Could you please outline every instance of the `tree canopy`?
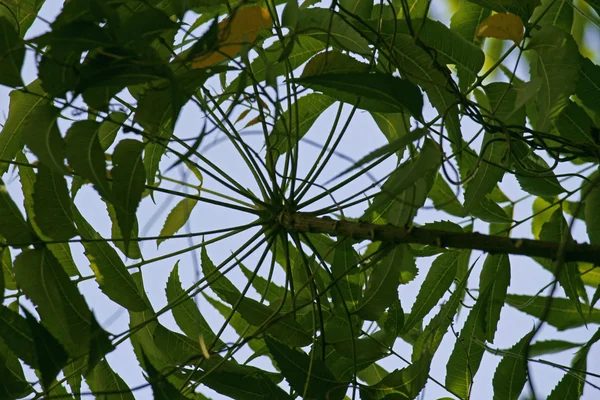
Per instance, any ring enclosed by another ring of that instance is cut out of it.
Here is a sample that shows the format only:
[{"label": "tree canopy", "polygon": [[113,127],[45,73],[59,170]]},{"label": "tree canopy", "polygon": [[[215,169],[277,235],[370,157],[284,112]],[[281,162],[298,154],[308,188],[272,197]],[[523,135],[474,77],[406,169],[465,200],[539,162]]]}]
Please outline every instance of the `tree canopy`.
[{"label": "tree canopy", "polygon": [[[597,361],[587,360],[600,336],[600,197],[600,1],[594,0],[338,0],[331,2],[284,0],[67,0],[51,22],[38,15],[45,0],[0,0],[0,84],[11,89],[8,111],[0,133],[0,399],[134,399],[139,391],[150,387],[155,399],[206,399],[216,393],[232,399],[415,399],[436,385],[447,398],[520,398],[579,399],[585,394],[599,395]],[[133,385],[108,359],[126,347],[147,384]],[[511,312],[525,315],[529,323],[509,345],[502,341],[503,327],[511,329]],[[539,363],[559,372],[559,380],[540,388],[531,368]],[[97,315],[106,303],[129,318],[120,330]],[[488,379],[479,372],[490,358],[497,362]],[[24,82],[23,66],[31,63],[37,78]],[[556,362],[552,355],[570,351],[570,363]],[[523,274],[523,265],[538,270],[535,280]],[[43,33],[27,33],[34,23],[44,22]],[[560,334],[577,330],[580,340]]]}]

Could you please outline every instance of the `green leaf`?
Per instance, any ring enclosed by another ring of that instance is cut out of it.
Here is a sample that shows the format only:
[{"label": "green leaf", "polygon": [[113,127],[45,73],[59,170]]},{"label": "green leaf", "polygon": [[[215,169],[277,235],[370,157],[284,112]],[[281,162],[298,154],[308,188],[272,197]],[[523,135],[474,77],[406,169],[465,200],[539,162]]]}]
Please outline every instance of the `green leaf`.
[{"label": "green leaf", "polygon": [[46,249],[25,250],[16,257],[14,267],[16,280],[19,286],[28,297],[37,307],[37,311],[45,325],[53,336],[57,338],[70,354],[74,357],[86,354],[89,350],[92,315],[83,296],[79,292],[76,285],[69,278],[50,251]]},{"label": "green leaf", "polygon": [[300,13],[297,0],[288,0],[286,5],[283,11],[281,19],[282,26],[284,26],[293,29],[295,28],[298,22],[299,18],[299,13]]},{"label": "green leaf", "polygon": [[454,192],[450,187],[441,174],[437,173],[433,186],[429,192],[428,196],[432,201],[435,208],[439,210],[444,211],[450,215],[459,216],[463,216],[463,210],[462,205],[459,201]]},{"label": "green leaf", "polygon": [[595,64],[587,58],[582,58],[581,67],[579,71],[579,75],[576,86],[575,93],[584,105],[598,115],[600,115],[600,66]]},{"label": "green leaf", "polygon": [[85,249],[85,254],[90,262],[90,268],[93,270],[101,290],[112,300],[131,311],[143,311],[147,309],[148,305],[139,291],[123,262],[116,252],[89,224],[77,210],[74,210],[74,215],[80,236],[84,239],[83,245]]},{"label": "green leaf", "polygon": [[[8,116],[0,133],[0,159],[5,160],[13,160],[19,151],[23,148],[22,137],[23,131],[28,119],[29,115],[37,108],[48,103],[48,99],[46,99],[39,80],[35,80],[22,90],[14,90],[10,92],[10,103]],[[7,163],[0,163],[0,176],[4,174],[11,165]],[[6,5],[0,8],[0,15],[5,9]]]},{"label": "green leaf", "polygon": [[34,369],[39,369],[39,363],[34,340],[28,321],[17,312],[12,310],[4,306],[0,306],[0,337],[5,345],[21,360]]},{"label": "green leaf", "polygon": [[410,159],[394,170],[382,187],[381,192],[377,193],[366,213],[374,223],[378,223],[382,219],[397,226],[404,226],[411,223],[418,210],[424,203],[427,195],[433,184],[434,174],[440,166],[440,151],[437,144],[428,139],[424,143],[420,151],[416,157]]},{"label": "green leaf", "polygon": [[351,312],[356,308],[362,300],[362,289],[364,282],[364,275],[359,273],[360,260],[352,245],[352,241],[348,238],[338,239],[337,245],[335,249],[333,262],[331,266],[332,278],[337,281],[336,288],[331,288],[332,292],[333,304],[341,309],[344,309],[344,303]]},{"label": "green leaf", "polygon": [[[485,38],[476,36],[477,29],[481,23],[491,14],[491,10],[472,3],[466,0],[461,0],[458,9],[451,18],[450,29],[454,32],[459,35],[467,41],[479,47],[483,44]],[[477,77],[466,68],[458,65],[457,70],[460,91],[464,93]]]},{"label": "green leaf", "polygon": [[40,163],[34,186],[33,200],[36,219],[36,223],[44,235],[54,240],[65,241],[77,235],[77,231],[74,224],[71,207],[71,200],[69,196],[67,185],[64,176],[45,166],[46,165]]},{"label": "green leaf", "polygon": [[511,219],[501,207],[495,202],[486,197],[484,197],[479,205],[475,206],[471,213],[474,217],[478,218],[486,222],[493,223],[510,223],[513,221]]},{"label": "green leaf", "polygon": [[153,366],[151,362],[144,353],[142,353],[145,363],[144,361],[148,375],[147,379],[152,388],[153,394],[155,400],[183,400],[188,399],[182,395],[180,391],[172,384]]},{"label": "green leaf", "polygon": [[0,235],[2,235],[8,244],[14,246],[25,247],[35,242],[36,241],[36,237],[29,223],[25,221],[19,209],[10,196],[3,181],[0,178]]},{"label": "green leaf", "polygon": [[600,210],[600,185],[598,185],[598,179],[595,179],[596,185],[590,189],[584,200],[585,202],[585,218],[587,233],[591,244],[600,244],[600,213],[597,212]]},{"label": "green leaf", "polygon": [[69,357],[61,344],[43,325],[39,323],[27,309],[22,308],[26,318],[33,340],[37,359],[39,363],[39,370],[41,374],[42,387],[47,391],[49,387],[54,381],[59,372],[66,364]]},{"label": "green leaf", "polygon": [[21,75],[21,69],[23,64],[25,53],[25,48],[23,40],[19,37],[18,32],[8,18],[0,15],[0,47],[0,84],[13,87],[24,85]]},{"label": "green leaf", "polygon": [[293,349],[276,340],[266,337],[265,341],[277,365],[292,388],[297,394],[301,394],[302,398],[319,399],[328,400],[343,399],[349,382],[341,382],[335,379],[332,373],[322,361],[315,357],[311,357],[300,350]]},{"label": "green leaf", "polygon": [[101,360],[85,377],[87,384],[93,392],[116,392],[111,395],[106,395],[105,400],[135,400],[134,396],[127,385],[119,375],[114,372],[106,360]]},{"label": "green leaf", "polygon": [[397,298],[398,283],[401,277],[401,271],[411,267],[414,268],[414,261],[408,250],[407,245],[395,245],[383,258],[380,262],[375,265],[367,282],[367,286],[362,299],[357,310],[358,315],[367,320],[376,320],[380,318],[383,313]]},{"label": "green leaf", "polygon": [[110,201],[112,198],[112,191],[106,175],[106,161],[104,151],[99,140],[99,133],[104,125],[90,120],[78,121],[73,124],[68,131],[66,137],[66,154],[69,164],[79,176],[90,181],[101,196]]},{"label": "green leaf", "polygon": [[9,349],[0,339],[0,376],[2,376],[2,380],[0,382],[0,398],[13,399],[24,398],[29,395],[32,391],[31,385],[27,381],[23,372],[23,369],[18,358]]},{"label": "green leaf", "polygon": [[371,65],[359,61],[355,58],[349,55],[334,50],[320,53],[311,58],[304,68],[301,76],[302,78],[317,75],[336,73],[349,73],[353,72],[368,73]]},{"label": "green leaf", "polygon": [[529,357],[533,357],[550,354],[554,354],[575,348],[584,345],[581,343],[574,343],[562,340],[545,340],[543,341],[539,341],[531,344],[529,351]]},{"label": "green leaf", "polygon": [[[178,268],[179,262],[177,262],[172,271],[168,279],[166,287],[166,295],[168,303],[173,303],[183,295],[185,299],[179,304],[171,309],[176,322],[179,327],[188,337],[194,340],[199,340],[200,336],[209,346],[215,341],[216,337],[209,324],[200,312],[199,308],[190,296],[184,293],[181,283],[179,279]],[[216,346],[217,349],[221,349],[225,345],[218,339]]]},{"label": "green leaf", "polygon": [[23,0],[18,3],[8,2],[3,3],[3,5],[0,9],[0,16],[4,17],[10,21],[17,30],[21,38],[24,38],[28,30],[36,19],[39,10],[45,2],[44,0]]},{"label": "green leaf", "polygon": [[533,50],[537,56],[532,61],[532,79],[539,76],[544,80],[536,100],[538,116],[534,129],[546,132],[551,130],[553,121],[557,118],[560,112],[567,106],[569,97],[574,93],[580,68],[580,58],[577,45],[572,37],[554,26],[545,26],[535,33],[527,46],[527,50]]},{"label": "green leaf", "polygon": [[493,134],[486,132],[483,141],[481,149],[482,155],[482,159],[480,164],[472,179],[467,186],[465,193],[464,215],[471,213],[473,209],[480,205],[482,199],[494,189],[499,181],[501,181],[504,174],[504,170],[501,166],[508,150],[508,145],[503,135],[497,134]]},{"label": "green leaf", "polygon": [[493,343],[498,323],[500,319],[500,313],[506,298],[508,286],[510,285],[511,273],[510,261],[507,254],[488,254],[484,263],[480,276],[479,289],[481,293],[488,292],[487,297],[486,308],[484,312],[486,341]]},{"label": "green leaf", "polygon": [[446,367],[446,377],[445,384],[449,391],[462,398],[470,396],[474,377],[478,370],[485,350],[481,343],[486,340],[487,330],[485,322],[491,290],[490,286],[485,292],[480,291],[478,299],[469,314],[459,336],[456,341]]},{"label": "green leaf", "polygon": [[540,4],[540,0],[468,0],[472,2],[491,9],[499,13],[510,13],[518,15],[525,24],[528,21],[534,10]]},{"label": "green leaf", "polygon": [[416,298],[410,314],[403,329],[408,330],[423,319],[439,301],[450,287],[456,275],[459,258],[462,252],[460,251],[452,251],[439,255],[433,262],[422,285]]},{"label": "green leaf", "polygon": [[145,189],[146,173],[142,159],[143,143],[135,140],[125,139],[118,144],[113,154],[112,158],[114,166],[112,170],[112,186],[116,213],[124,243],[125,248],[127,248],[130,240],[132,231],[136,220],[136,211],[140,202]]},{"label": "green leaf", "polygon": [[406,80],[388,75],[377,73],[373,74],[367,73],[350,72],[346,73],[327,73],[302,77],[293,81],[311,89],[322,91],[338,100],[354,105],[361,109],[376,112],[410,112],[416,119],[421,119],[423,106],[422,95],[418,87]]},{"label": "green leaf", "polygon": [[[37,226],[36,221],[34,198],[34,189],[36,181],[36,175],[33,168],[28,166],[18,165],[19,175],[24,198],[24,207],[35,234],[44,240],[51,240],[42,233],[41,229]],[[71,254],[69,243],[49,243],[45,245],[55,256],[65,271],[70,276],[78,276],[79,272]],[[16,160],[27,165],[28,161],[21,151],[17,155]]]},{"label": "green leaf", "polygon": [[[379,113],[373,112],[371,115],[379,128],[386,137],[390,144],[403,137],[410,134],[411,130],[410,116],[402,113]],[[398,148],[397,151],[398,160],[402,159],[404,154],[405,148]]]},{"label": "green leaf", "polygon": [[536,8],[532,16],[532,20],[538,20],[537,24],[542,27],[548,25],[554,26],[560,28],[568,34],[570,34],[573,26],[573,5],[571,0],[559,0],[555,1],[549,0],[541,0],[541,5]]},{"label": "green leaf", "polygon": [[[546,268],[550,270],[558,279],[561,286],[567,295],[574,303],[576,308],[580,313],[582,319],[585,319],[584,315],[579,297],[579,293],[585,293],[577,265],[575,262],[561,262],[557,267],[557,263],[547,260],[538,261]],[[569,227],[560,208],[555,211],[547,222],[542,226],[540,234],[540,240],[551,241],[561,243],[564,239],[568,243],[572,240]]]},{"label": "green leaf", "polygon": [[[135,240],[130,240],[128,247],[126,248],[123,240],[120,240],[123,236],[120,229],[115,208],[113,205],[106,201],[105,202],[106,206],[111,222],[111,237],[114,241],[113,244],[127,257],[133,259],[140,259],[142,256],[139,241]],[[134,221],[132,236],[137,239],[139,228],[137,218]]]},{"label": "green leaf", "polygon": [[493,379],[494,400],[518,400],[526,382],[527,378],[527,366],[526,357],[531,355],[528,351],[528,347],[534,333],[529,332],[509,350],[509,354],[505,355],[497,366]]},{"label": "green leaf", "polygon": [[286,296],[286,289],[276,284],[272,279],[268,280],[250,270],[242,264],[240,263],[240,269],[248,280],[251,281],[251,284],[257,292],[269,302],[271,306],[279,306],[282,300],[285,298],[285,301],[282,307],[282,311],[286,311],[291,309],[291,300],[290,296],[285,297]]},{"label": "green leaf", "polygon": [[67,172],[64,164],[65,155],[65,142],[61,135],[57,124],[57,120],[60,115],[60,110],[50,105],[42,104],[32,110],[25,119],[22,134],[23,141],[38,158],[40,162],[55,170],[58,174],[63,174]]},{"label": "green leaf", "polygon": [[345,20],[331,10],[326,8],[308,8],[301,10],[297,26],[295,31],[298,34],[309,36],[337,49],[350,51],[359,54],[370,54],[371,52],[367,40],[360,35],[353,26],[349,25]]},{"label": "green leaf", "polygon": [[127,119],[128,115],[122,112],[112,112],[100,125],[98,132],[98,138],[100,142],[102,149],[105,151],[111,146],[116,138],[117,134]]},{"label": "green leaf", "polygon": [[373,386],[365,387],[360,388],[361,399],[368,400],[393,399],[415,399],[423,389],[428,379],[429,371],[431,363],[431,357],[424,356],[405,368],[397,369],[386,376],[380,382]]},{"label": "green leaf", "polygon": [[573,102],[569,101],[567,104],[566,108],[563,109],[555,123],[555,127],[561,136],[577,144],[593,147],[597,146],[596,141],[592,133],[595,128],[592,120],[584,110]]},{"label": "green leaf", "polygon": [[550,400],[571,399],[582,398],[587,367],[587,359],[590,348],[594,344],[600,339],[600,330],[599,328],[592,337],[575,356],[572,363],[572,371],[568,371],[546,399]]},{"label": "green leaf", "polygon": [[194,208],[197,203],[197,199],[188,198],[184,198],[171,210],[161,230],[159,235],[161,238],[157,239],[157,245],[158,245],[180,230],[187,222]]},{"label": "green leaf", "polygon": [[566,191],[560,184],[554,173],[543,158],[536,154],[529,146],[522,142],[518,141],[511,144],[511,149],[513,153],[515,175],[521,188],[525,191],[531,194],[548,198],[554,197]]},{"label": "green leaf", "polygon": [[581,304],[581,310],[585,316],[585,319],[582,318],[579,311],[570,299],[562,298],[554,298],[550,299],[546,297],[540,296],[535,297],[523,295],[513,295],[509,294],[506,299],[507,303],[514,308],[530,315],[536,318],[541,318],[548,302],[549,306],[549,312],[545,318],[545,322],[561,331],[578,327],[583,326],[587,323],[600,323],[600,309],[591,308],[585,304]]}]

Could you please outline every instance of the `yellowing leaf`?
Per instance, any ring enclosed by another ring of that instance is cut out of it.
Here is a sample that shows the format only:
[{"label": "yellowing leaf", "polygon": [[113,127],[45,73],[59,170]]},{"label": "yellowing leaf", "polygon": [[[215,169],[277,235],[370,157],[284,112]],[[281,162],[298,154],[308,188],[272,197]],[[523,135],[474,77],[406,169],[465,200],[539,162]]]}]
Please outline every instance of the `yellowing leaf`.
[{"label": "yellowing leaf", "polygon": [[243,45],[249,43],[253,42],[261,31],[272,26],[272,21],[269,12],[264,8],[257,6],[251,6],[240,9],[231,17],[229,17],[219,23],[218,27],[219,31],[219,46],[217,50],[208,54],[197,58],[192,61],[192,68],[204,68],[235,57],[241,50]]},{"label": "yellowing leaf", "polygon": [[520,17],[514,14],[506,13],[498,13],[487,18],[477,27],[476,36],[482,36],[505,40],[511,40],[518,44],[523,40],[524,30],[524,26]]}]

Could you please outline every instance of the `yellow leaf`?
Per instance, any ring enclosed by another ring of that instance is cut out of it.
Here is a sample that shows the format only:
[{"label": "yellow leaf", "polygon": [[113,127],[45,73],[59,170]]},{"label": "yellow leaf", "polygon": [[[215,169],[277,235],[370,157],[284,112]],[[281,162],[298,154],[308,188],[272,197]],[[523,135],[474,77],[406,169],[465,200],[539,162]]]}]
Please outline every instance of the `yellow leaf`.
[{"label": "yellow leaf", "polygon": [[524,26],[520,17],[516,15],[508,13],[498,13],[487,18],[478,26],[476,36],[492,37],[493,38],[505,40],[511,40],[518,44],[523,40],[524,30]]},{"label": "yellow leaf", "polygon": [[253,42],[261,31],[272,26],[272,21],[269,12],[264,8],[257,6],[250,6],[238,10],[233,16],[225,19],[219,23],[219,48],[215,51],[209,54],[197,58],[192,61],[192,68],[204,68],[221,62],[233,58],[238,55],[241,50],[243,45]]}]

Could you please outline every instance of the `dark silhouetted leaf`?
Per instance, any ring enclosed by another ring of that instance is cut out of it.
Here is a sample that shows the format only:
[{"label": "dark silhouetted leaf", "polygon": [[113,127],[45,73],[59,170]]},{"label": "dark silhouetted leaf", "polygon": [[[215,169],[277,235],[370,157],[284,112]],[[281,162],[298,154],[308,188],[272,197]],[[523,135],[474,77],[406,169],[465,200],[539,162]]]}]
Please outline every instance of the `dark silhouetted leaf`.
[{"label": "dark silhouetted leaf", "polygon": [[147,379],[151,386],[155,400],[183,400],[188,399],[182,395],[180,391],[174,386],[153,366],[151,362],[144,353],[142,353],[145,361],[146,371],[149,374]]},{"label": "dark silhouetted leaf", "polygon": [[64,163],[65,155],[65,142],[61,135],[57,124],[57,120],[60,114],[60,110],[50,105],[42,104],[32,110],[25,118],[22,134],[23,141],[38,158],[40,162],[51,168],[61,175],[67,172]]},{"label": "dark silhouetted leaf", "polygon": [[112,170],[112,185],[115,209],[125,247],[127,250],[136,218],[136,211],[141,200],[144,189],[145,191],[146,173],[142,159],[143,143],[135,140],[125,139],[118,144],[113,154],[112,158],[114,166]]},{"label": "dark silhouetted leaf", "polygon": [[594,111],[597,115],[600,114],[600,85],[597,83],[600,82],[600,66],[595,64],[587,58],[583,58],[581,64],[581,68],[579,72],[579,75],[576,86],[576,95],[586,107]]},{"label": "dark silhouetted leaf", "polygon": [[92,391],[97,392],[110,392],[112,391],[119,392],[112,395],[107,395],[106,400],[112,399],[119,400],[133,400],[135,399],[128,386],[118,374],[114,372],[106,360],[102,360],[85,376],[86,382]]},{"label": "dark silhouetted leaf", "polygon": [[115,250],[107,242],[103,241],[101,236],[94,230],[78,211],[74,210],[74,217],[81,237],[90,241],[83,241],[85,253],[90,262],[90,266],[94,273],[101,290],[112,300],[131,311],[142,311],[147,310],[148,306],[142,295],[138,290],[130,274]]},{"label": "dark silhouetted leaf", "polygon": [[24,85],[21,76],[21,69],[23,64],[25,53],[25,48],[23,40],[18,35],[18,31],[8,18],[0,14],[0,84],[13,87]]},{"label": "dark silhouetted leaf", "polygon": [[294,81],[306,87],[323,92],[339,100],[369,111],[378,112],[408,112],[418,119],[422,118],[421,114],[423,105],[421,92],[418,87],[406,80],[389,75],[352,72],[346,73],[328,73],[303,77]]},{"label": "dark silhouetted leaf", "polygon": [[38,165],[38,171],[35,182],[33,197],[35,216],[37,225],[46,236],[54,240],[67,240],[78,234],[72,217],[71,203],[66,182],[63,175],[56,172],[43,164]]},{"label": "dark silhouetted leaf", "polygon": [[36,320],[30,312],[24,308],[22,309],[26,316],[26,320],[32,337],[37,360],[38,360],[38,368],[41,374],[42,387],[47,390],[54,381],[59,371],[67,364],[68,356],[60,342],[41,324]]},{"label": "dark silhouetted leaf", "polygon": [[20,359],[23,360],[26,364],[35,369],[39,369],[38,355],[36,351],[34,340],[27,320],[17,312],[3,306],[0,309],[0,337],[5,345]]},{"label": "dark silhouetted leaf", "polygon": [[19,209],[10,196],[3,181],[0,179],[0,233],[10,245],[24,247],[34,242],[36,237],[29,223],[25,221]]},{"label": "dark silhouetted leaf", "polygon": [[343,399],[349,382],[341,382],[335,379],[332,373],[322,361],[315,357],[311,357],[300,350],[293,349],[278,341],[268,337],[264,339],[277,365],[292,388],[296,393],[301,394],[302,398],[320,399],[327,400]]}]

